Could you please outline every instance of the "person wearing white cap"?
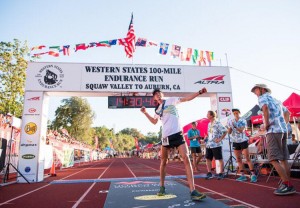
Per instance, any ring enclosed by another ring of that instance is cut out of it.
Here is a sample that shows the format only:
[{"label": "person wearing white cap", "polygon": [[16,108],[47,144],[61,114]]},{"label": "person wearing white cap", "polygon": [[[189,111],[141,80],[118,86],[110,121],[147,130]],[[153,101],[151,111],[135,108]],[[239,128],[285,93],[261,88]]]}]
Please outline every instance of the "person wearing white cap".
[{"label": "person wearing white cap", "polygon": [[268,159],[274,167],[282,180],[282,184],[274,191],[274,194],[279,195],[287,195],[295,193],[296,191],[290,181],[290,169],[287,161],[289,157],[289,152],[287,146],[287,126],[286,124],[289,118],[289,111],[277,100],[270,95],[271,91],[267,85],[263,84],[256,84],[251,90],[258,98],[258,102],[261,109],[262,109],[265,128],[267,132],[266,134],[267,144],[267,149]]}]

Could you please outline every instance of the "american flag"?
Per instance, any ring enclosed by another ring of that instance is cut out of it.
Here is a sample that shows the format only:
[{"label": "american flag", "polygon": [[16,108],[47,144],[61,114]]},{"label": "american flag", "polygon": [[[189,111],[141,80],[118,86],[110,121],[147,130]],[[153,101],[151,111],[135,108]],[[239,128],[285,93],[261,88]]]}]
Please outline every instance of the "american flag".
[{"label": "american flag", "polygon": [[128,58],[132,58],[133,57],[133,53],[135,50],[135,46],[136,38],[133,27],[133,13],[131,16],[131,20],[129,26],[126,38],[120,39],[119,40],[119,45],[123,45],[125,50],[126,55]]}]

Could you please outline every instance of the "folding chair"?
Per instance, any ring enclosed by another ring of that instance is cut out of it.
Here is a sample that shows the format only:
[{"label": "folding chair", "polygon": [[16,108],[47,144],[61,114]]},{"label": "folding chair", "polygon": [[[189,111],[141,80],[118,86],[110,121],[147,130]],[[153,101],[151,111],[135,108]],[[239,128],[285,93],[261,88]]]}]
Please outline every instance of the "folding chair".
[{"label": "folding chair", "polygon": [[290,171],[290,172],[295,171],[300,171],[300,143],[299,143],[294,153],[290,155],[290,158],[292,158],[288,160]]},{"label": "folding chair", "polygon": [[256,160],[254,164],[255,170],[258,178],[259,174],[260,175],[262,168],[266,167],[267,166],[272,166],[268,159],[267,155],[266,142],[266,137],[264,136],[261,137],[262,145],[262,150],[258,150],[257,154],[256,155]]}]

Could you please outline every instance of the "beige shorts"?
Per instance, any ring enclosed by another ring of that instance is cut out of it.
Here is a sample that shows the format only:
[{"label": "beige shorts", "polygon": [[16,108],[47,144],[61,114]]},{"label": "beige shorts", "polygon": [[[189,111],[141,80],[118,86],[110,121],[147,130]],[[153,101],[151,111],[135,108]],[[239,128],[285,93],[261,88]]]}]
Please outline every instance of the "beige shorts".
[{"label": "beige shorts", "polygon": [[281,161],[289,159],[289,152],[287,146],[287,134],[283,133],[270,133],[266,135],[267,145],[267,151],[268,159],[269,161],[273,161],[277,160]]}]

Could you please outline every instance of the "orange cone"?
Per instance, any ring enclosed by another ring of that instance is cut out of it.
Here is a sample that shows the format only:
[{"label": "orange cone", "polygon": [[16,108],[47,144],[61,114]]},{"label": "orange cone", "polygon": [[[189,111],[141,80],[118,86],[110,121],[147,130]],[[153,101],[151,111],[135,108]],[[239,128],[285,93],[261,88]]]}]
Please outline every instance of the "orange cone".
[{"label": "orange cone", "polygon": [[56,176],[55,168],[55,164],[54,159],[52,165],[52,166],[50,170],[50,176]]}]

